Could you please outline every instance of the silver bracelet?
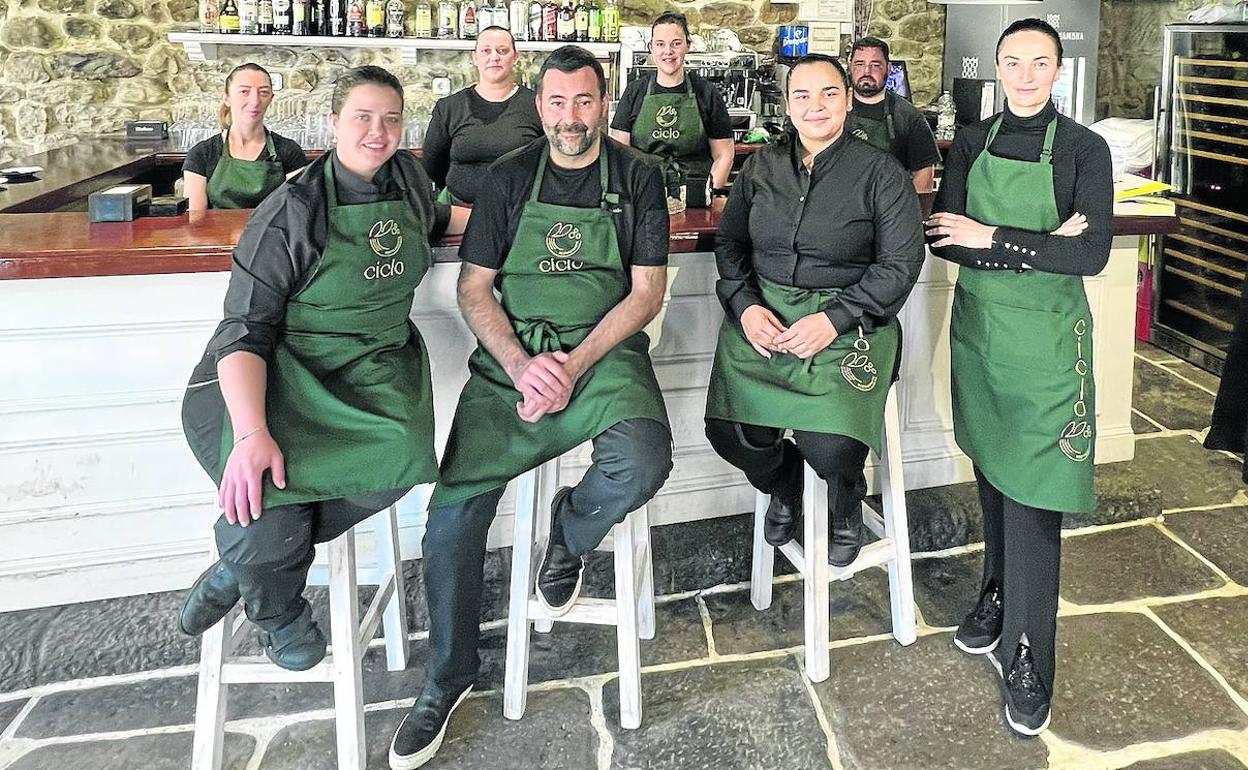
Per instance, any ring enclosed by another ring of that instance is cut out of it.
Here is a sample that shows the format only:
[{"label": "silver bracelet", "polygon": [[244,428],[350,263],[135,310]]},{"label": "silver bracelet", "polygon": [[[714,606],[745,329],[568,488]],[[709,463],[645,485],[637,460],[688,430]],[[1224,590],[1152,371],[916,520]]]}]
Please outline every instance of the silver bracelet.
[{"label": "silver bracelet", "polygon": [[260,426],[249,431],[241,436],[237,437],[232,444],[236,446],[241,442],[254,434],[267,429],[267,426]]}]

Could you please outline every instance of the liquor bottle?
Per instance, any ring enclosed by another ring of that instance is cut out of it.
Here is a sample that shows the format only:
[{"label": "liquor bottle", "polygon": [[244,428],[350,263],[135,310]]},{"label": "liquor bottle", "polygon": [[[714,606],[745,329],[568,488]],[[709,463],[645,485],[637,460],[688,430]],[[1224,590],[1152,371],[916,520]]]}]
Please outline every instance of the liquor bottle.
[{"label": "liquor bottle", "polygon": [[273,0],[273,26],[274,34],[279,35],[290,35],[292,32],[292,15],[291,0]]},{"label": "liquor bottle", "polygon": [[342,0],[326,0],[325,7],[323,12],[322,29],[323,34],[336,37],[345,36],[346,32],[346,15]]},{"label": "liquor bottle", "polygon": [[524,41],[528,40],[529,25],[528,20],[529,13],[528,8],[528,4],[526,0],[511,0],[509,11],[509,28],[514,38],[518,41]]},{"label": "liquor bottle", "polygon": [[557,24],[557,40],[568,42],[575,40],[575,14],[572,0],[564,0],[559,13]]},{"label": "liquor bottle", "polygon": [[589,26],[588,9],[584,0],[577,0],[574,11],[575,40],[585,42],[589,40],[588,30]]},{"label": "liquor bottle", "polygon": [[477,5],[475,0],[463,0],[460,5],[459,12],[459,37],[462,39],[475,39],[478,31]]},{"label": "liquor bottle", "polygon": [[209,32],[214,33],[219,31],[219,7],[218,0],[200,0],[200,27],[202,32]]},{"label": "liquor bottle", "polygon": [[453,39],[457,37],[458,10],[454,0],[439,0],[438,15],[437,39]]},{"label": "liquor bottle", "polygon": [[528,39],[531,41],[539,41],[544,40],[543,27],[543,5],[542,0],[531,0],[529,4],[528,17]]},{"label": "liquor bottle", "polygon": [[240,32],[243,34],[256,34],[258,29],[257,14],[258,10],[256,0],[238,0],[239,15],[240,21]]},{"label": "liquor bottle", "polygon": [[489,26],[493,26],[494,9],[492,0],[479,0],[476,11],[477,31],[478,34]]},{"label": "liquor bottle", "polygon": [[305,36],[309,34],[308,21],[308,17],[310,13],[309,0],[292,0],[292,29],[291,34],[298,36]]},{"label": "liquor bottle", "polygon": [[218,23],[220,33],[237,34],[240,30],[240,18],[238,9],[235,0],[224,0],[219,12]]},{"label": "liquor bottle", "polygon": [[416,7],[415,14],[414,31],[415,37],[425,39],[433,37],[433,8],[431,0],[420,0]]},{"label": "liquor bottle", "polygon": [[547,41],[558,41],[559,37],[558,33],[559,7],[554,0],[545,0],[542,12],[542,40]]},{"label": "liquor bottle", "polygon": [[385,0],[367,0],[365,13],[366,15],[366,24],[369,37],[385,37]]},{"label": "liquor bottle", "polygon": [[507,0],[494,0],[493,15],[490,26],[496,26],[508,30],[510,29],[510,15]]},{"label": "liquor bottle", "polygon": [[367,27],[365,21],[365,12],[363,0],[349,0],[346,19],[347,29],[347,35],[353,37],[363,37],[367,36]]},{"label": "liquor bottle", "polygon": [[603,30],[602,28],[603,16],[600,0],[592,0],[588,10],[588,40],[591,42],[601,42],[603,38]]},{"label": "liquor bottle", "polygon": [[257,19],[258,33],[264,35],[270,35],[274,33],[274,13],[273,0],[259,0],[258,5]]},{"label": "liquor bottle", "polygon": [[606,3],[603,16],[603,38],[605,42],[619,42],[620,38],[620,10],[615,0],[606,0]]},{"label": "liquor bottle", "polygon": [[317,36],[322,34],[322,0],[309,0],[309,4],[307,14],[307,35]]},{"label": "liquor bottle", "polygon": [[386,20],[386,36],[390,38],[400,38],[404,36],[404,28],[406,13],[402,0],[389,0],[387,5]]}]

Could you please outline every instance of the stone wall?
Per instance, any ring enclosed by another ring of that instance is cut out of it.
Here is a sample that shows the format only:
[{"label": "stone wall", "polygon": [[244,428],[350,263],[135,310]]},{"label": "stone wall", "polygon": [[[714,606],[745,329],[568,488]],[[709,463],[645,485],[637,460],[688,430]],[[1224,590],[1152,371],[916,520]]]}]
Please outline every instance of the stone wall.
[{"label": "stone wall", "polygon": [[[476,71],[463,53],[425,52],[417,66],[401,67],[396,53],[383,50],[225,47],[226,59],[191,65],[182,48],[166,41],[167,32],[197,29],[197,0],[0,0],[0,162],[71,143],[81,136],[118,132],[131,119],[185,120],[196,115],[212,115],[228,71],[241,61],[254,60],[283,75],[287,84],[270,115],[279,131],[301,125],[304,112],[322,113],[327,107],[333,80],[343,69],[370,62],[391,68],[406,85],[410,116],[416,121],[428,114],[434,99],[430,79],[447,75],[456,89],[473,80]],[[925,103],[939,94],[943,9],[924,0],[874,0],[868,31],[889,40],[897,56],[907,60],[918,103]],[[768,0],[697,0],[672,3],[667,0],[627,0],[621,5],[624,23],[646,24],[661,11],[673,6],[687,13],[694,31],[724,27],[735,29],[746,45],[767,53],[773,52],[778,26],[796,18],[797,4],[773,4]],[[538,55],[527,55],[519,68],[530,77],[540,63]]]},{"label": "stone wall", "polygon": [[1163,26],[1168,23],[1185,21],[1187,12],[1206,4],[1206,0],[1134,0],[1130,3],[1119,0],[1101,0],[1101,33],[1098,56],[1099,64],[1096,114],[1098,119],[1109,117],[1152,118],[1154,88],[1160,84]]}]

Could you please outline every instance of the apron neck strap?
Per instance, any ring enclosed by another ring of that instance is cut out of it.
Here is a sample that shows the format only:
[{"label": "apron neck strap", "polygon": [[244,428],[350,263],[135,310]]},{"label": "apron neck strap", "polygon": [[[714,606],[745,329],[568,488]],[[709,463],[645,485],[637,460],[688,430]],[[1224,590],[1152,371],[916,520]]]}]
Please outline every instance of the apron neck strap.
[{"label": "apron neck strap", "polygon": [[[597,160],[599,171],[601,190],[600,206],[606,207],[610,200],[608,192],[608,151],[605,136],[599,135],[599,156]],[[541,153],[535,179],[532,188],[528,202],[537,203],[540,193],[549,156],[549,142],[547,150]]]},{"label": "apron neck strap", "polygon": [[[1052,154],[1052,150],[1057,122],[1056,117],[1047,124],[1045,137],[1039,159],[1039,162],[1046,165],[1051,165]],[[992,126],[985,142],[984,149],[986,152],[997,135],[1001,127],[1005,113],[1001,113]]]},{"label": "apron neck strap", "polygon": [[324,180],[326,191],[327,207],[332,210],[337,207],[336,183],[333,169],[334,161],[336,154],[332,152],[327,156],[324,168]]},{"label": "apron neck strap", "polygon": [[[265,160],[277,160],[277,155],[271,132],[265,128]],[[232,153],[230,151],[229,135],[230,129],[227,127],[223,138],[224,150],[225,155],[233,159]]]},{"label": "apron neck strap", "polygon": [[[654,77],[649,80],[645,96],[652,96],[657,85],[658,73],[656,72]],[[683,82],[686,96],[693,96],[693,92],[690,80],[689,73],[685,71]]]}]

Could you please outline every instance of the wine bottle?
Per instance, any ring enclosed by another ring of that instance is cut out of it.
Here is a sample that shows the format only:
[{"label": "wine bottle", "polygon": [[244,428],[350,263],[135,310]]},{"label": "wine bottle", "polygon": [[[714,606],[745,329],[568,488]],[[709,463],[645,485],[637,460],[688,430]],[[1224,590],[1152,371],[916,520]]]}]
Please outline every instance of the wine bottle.
[{"label": "wine bottle", "polygon": [[281,35],[290,35],[292,32],[292,15],[291,0],[273,0],[273,26],[274,34]]},{"label": "wine bottle", "polygon": [[219,32],[229,34],[237,34],[240,30],[240,18],[238,9],[235,0],[224,0],[219,12],[218,20]]},{"label": "wine bottle", "polygon": [[367,0],[365,14],[366,12],[366,24],[369,37],[385,37],[385,0]]},{"label": "wine bottle", "polygon": [[425,39],[433,37],[433,9],[431,0],[422,0],[416,5],[414,28],[415,37]]},{"label": "wine bottle", "polygon": [[386,20],[386,36],[390,38],[400,38],[404,36],[404,27],[406,16],[406,11],[402,0],[389,0],[387,5]]},{"label": "wine bottle", "polygon": [[274,33],[274,13],[273,0],[259,0],[258,4],[257,19],[257,28],[258,34],[265,35],[270,35]]}]

